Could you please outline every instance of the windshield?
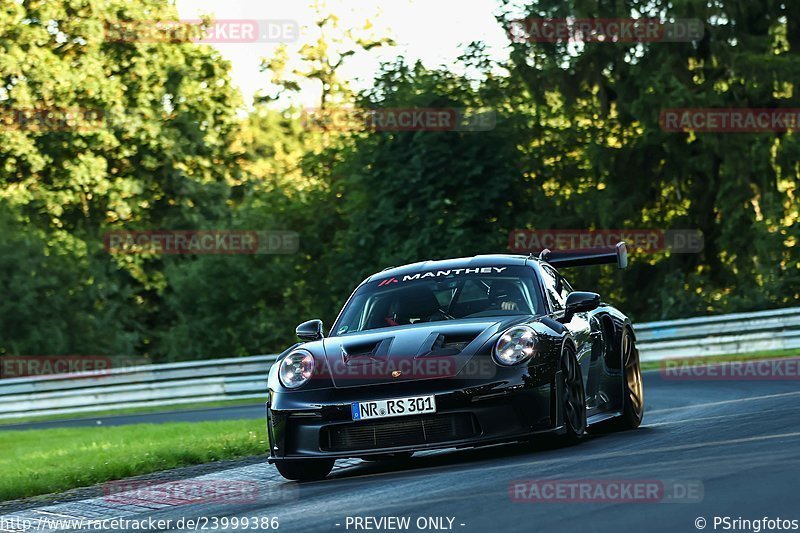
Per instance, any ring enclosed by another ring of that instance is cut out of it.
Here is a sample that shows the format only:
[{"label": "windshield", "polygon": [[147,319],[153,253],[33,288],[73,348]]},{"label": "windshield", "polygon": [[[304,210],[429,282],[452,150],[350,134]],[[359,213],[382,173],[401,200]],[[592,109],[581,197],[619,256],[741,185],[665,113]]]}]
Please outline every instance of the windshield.
[{"label": "windshield", "polygon": [[339,335],[401,325],[468,318],[536,314],[544,312],[541,298],[535,281],[533,268],[519,266],[499,266],[437,270],[381,279],[362,285],[347,304],[340,319],[334,327],[334,335]]}]

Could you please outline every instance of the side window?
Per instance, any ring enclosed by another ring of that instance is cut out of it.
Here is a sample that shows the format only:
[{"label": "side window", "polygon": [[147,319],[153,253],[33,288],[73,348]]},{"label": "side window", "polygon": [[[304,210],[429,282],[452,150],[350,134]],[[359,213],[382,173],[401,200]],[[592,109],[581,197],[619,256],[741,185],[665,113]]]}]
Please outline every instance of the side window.
[{"label": "side window", "polygon": [[566,302],[567,296],[574,290],[566,279],[558,273],[557,278],[557,289],[560,285],[560,293],[564,302]]},{"label": "side window", "polygon": [[439,304],[442,309],[446,309],[449,307],[455,292],[454,289],[447,288],[447,289],[439,291],[435,291],[435,295]]},{"label": "side window", "polygon": [[564,309],[565,305],[567,291],[565,282],[556,271],[547,265],[541,265],[542,280],[545,290],[553,308],[557,310]]}]

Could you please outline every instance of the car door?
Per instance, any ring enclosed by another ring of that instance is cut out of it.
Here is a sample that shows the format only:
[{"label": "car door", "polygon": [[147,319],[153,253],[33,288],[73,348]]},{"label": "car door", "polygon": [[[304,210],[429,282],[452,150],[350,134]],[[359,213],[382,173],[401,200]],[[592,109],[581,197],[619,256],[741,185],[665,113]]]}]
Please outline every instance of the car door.
[{"label": "car door", "polygon": [[[598,354],[602,354],[600,330],[596,319],[587,312],[574,313],[568,322],[564,323],[565,327],[569,330],[576,344],[577,352],[576,356],[579,363],[586,393],[588,415],[596,405],[596,393]],[[546,296],[552,309],[552,315],[554,319],[563,319],[565,310],[567,296],[573,289],[562,275],[549,265],[543,264],[540,270]]]}]

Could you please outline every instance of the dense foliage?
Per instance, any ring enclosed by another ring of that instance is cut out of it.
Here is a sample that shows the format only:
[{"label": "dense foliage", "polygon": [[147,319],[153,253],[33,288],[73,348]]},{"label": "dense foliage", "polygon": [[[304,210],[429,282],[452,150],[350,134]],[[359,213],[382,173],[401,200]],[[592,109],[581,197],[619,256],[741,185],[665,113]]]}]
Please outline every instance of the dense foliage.
[{"label": "dense foliage", "polygon": [[[281,95],[298,87],[283,70],[289,49],[263,64],[273,75],[273,89],[242,119],[240,97],[230,84],[229,66],[210,46],[191,43],[110,42],[103,33],[109,21],[176,19],[175,7],[165,0],[20,0],[2,2],[0,24],[0,354],[143,354],[156,361],[275,352],[291,340],[294,324],[318,316],[330,324],[347,294],[364,276],[387,266],[420,260],[506,251],[509,232],[516,228],[615,228],[701,229],[706,241],[701,254],[635,254],[628,272],[602,268],[569,273],[575,287],[600,290],[604,298],[622,306],[636,321],[790,306],[800,301],[798,166],[800,144],[793,132],[727,133],[669,132],[658,124],[662,108],[800,108],[794,89],[800,65],[800,9],[774,0],[700,0],[534,0],[499,3],[498,25],[523,17],[611,17],[698,18],[706,24],[703,39],[689,42],[601,43],[515,43],[506,62],[489,60],[479,41],[467,47],[459,61],[470,77],[397,60],[382,67],[371,89],[355,95],[336,70],[353,51],[391,44],[390,40],[352,36],[312,40],[298,51],[312,77],[322,83],[322,106],[349,104],[371,108],[463,108],[495,110],[497,126],[487,131],[352,132],[307,128],[299,108],[280,109]],[[111,230],[199,229],[292,230],[300,234],[300,252],[289,255],[198,255],[108,254],[102,237]],[[103,119],[90,127],[38,128],[14,125],[12,117],[40,108],[99,110]],[[335,29],[336,17],[320,17],[320,29]]]}]

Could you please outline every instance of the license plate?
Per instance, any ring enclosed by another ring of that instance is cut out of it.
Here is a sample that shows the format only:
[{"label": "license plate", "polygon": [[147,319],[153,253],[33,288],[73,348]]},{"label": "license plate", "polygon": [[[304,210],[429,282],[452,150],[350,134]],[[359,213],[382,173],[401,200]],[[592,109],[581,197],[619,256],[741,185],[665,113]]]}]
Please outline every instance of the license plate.
[{"label": "license plate", "polygon": [[352,420],[362,420],[403,416],[432,413],[436,413],[435,396],[425,396],[404,398],[352,403]]}]

